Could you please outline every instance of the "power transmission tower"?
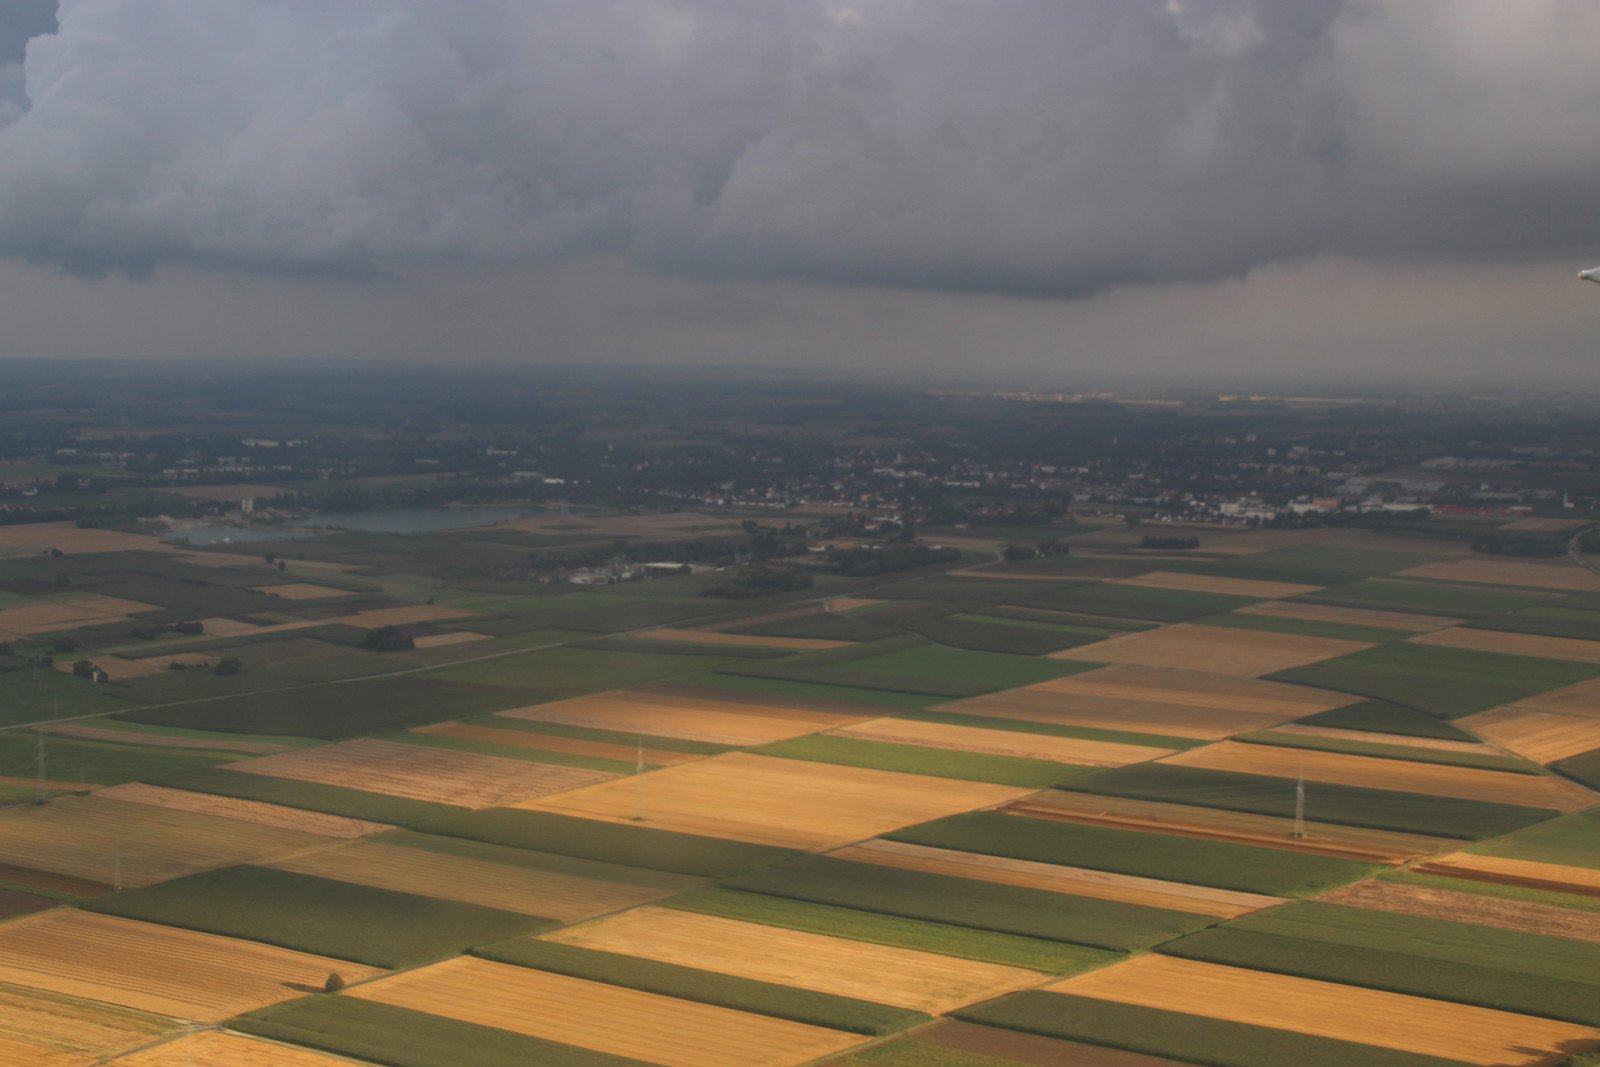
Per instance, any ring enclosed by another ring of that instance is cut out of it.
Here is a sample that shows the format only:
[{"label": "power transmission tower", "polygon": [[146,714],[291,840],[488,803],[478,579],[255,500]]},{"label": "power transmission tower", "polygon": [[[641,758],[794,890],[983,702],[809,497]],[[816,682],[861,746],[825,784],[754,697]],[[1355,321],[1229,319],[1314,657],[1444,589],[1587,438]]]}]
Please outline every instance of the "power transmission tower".
[{"label": "power transmission tower", "polygon": [[644,821],[643,804],[643,798],[644,782],[643,777],[644,767],[642,734],[637,738],[637,745],[635,779],[635,809],[632,821]]},{"label": "power transmission tower", "polygon": [[1305,802],[1305,787],[1303,771],[1297,774],[1295,817],[1292,836],[1297,839],[1306,837],[1304,812]]}]

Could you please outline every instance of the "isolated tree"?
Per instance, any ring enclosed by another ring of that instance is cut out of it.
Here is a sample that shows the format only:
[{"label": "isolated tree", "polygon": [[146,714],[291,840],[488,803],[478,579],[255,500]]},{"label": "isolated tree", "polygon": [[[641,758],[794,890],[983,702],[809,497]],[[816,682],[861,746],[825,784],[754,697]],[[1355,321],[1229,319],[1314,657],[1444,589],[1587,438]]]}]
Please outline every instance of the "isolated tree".
[{"label": "isolated tree", "polygon": [[95,672],[94,664],[88,660],[79,660],[74,662],[72,668],[72,672],[76,677],[88,679],[92,679]]},{"label": "isolated tree", "polygon": [[328,975],[324,984],[324,991],[327,993],[336,993],[342,991],[346,986],[346,982],[339,973],[333,972]]},{"label": "isolated tree", "polygon": [[1126,528],[1130,530],[1135,529],[1140,525],[1140,520],[1139,516],[1130,513],[1123,516]]},{"label": "isolated tree", "polygon": [[236,675],[242,673],[242,664],[238,657],[227,656],[221,658],[214,668],[214,674],[221,676]]}]

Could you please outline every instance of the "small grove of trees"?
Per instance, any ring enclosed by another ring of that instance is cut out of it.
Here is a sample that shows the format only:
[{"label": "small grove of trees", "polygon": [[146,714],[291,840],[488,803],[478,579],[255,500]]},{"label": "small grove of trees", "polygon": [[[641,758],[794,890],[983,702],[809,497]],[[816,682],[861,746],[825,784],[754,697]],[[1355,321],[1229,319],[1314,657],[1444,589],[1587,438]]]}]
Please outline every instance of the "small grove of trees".
[{"label": "small grove of trees", "polygon": [[1147,535],[1142,538],[1141,547],[1147,549],[1182,550],[1198,548],[1200,543],[1198,537],[1192,536],[1163,536]]},{"label": "small grove of trees", "polygon": [[1524,536],[1515,534],[1491,533],[1474,540],[1470,547],[1475,551],[1490,554],[1519,557],[1542,558],[1552,558],[1565,554],[1568,542],[1560,538]]},{"label": "small grove of trees", "polygon": [[216,675],[223,676],[237,675],[242,673],[242,663],[238,657],[227,656],[219,659],[213,670]]},{"label": "small grove of trees", "polygon": [[203,624],[197,620],[192,620],[165,624],[157,624],[141,627],[134,630],[132,635],[139,640],[150,640],[168,633],[192,636],[202,635],[204,631]]},{"label": "small grove of trees", "polygon": [[814,582],[812,576],[789,568],[751,567],[735,572],[730,581],[703,589],[700,595],[732,599],[743,599],[812,588]]},{"label": "small grove of trees", "polygon": [[72,668],[72,672],[75,677],[87,679],[93,679],[96,673],[96,667],[90,660],[78,660],[73,663]]},{"label": "small grove of trees", "polygon": [[414,648],[414,638],[397,626],[387,625],[367,632],[362,643],[364,648],[375,651],[384,652],[407,650]]},{"label": "small grove of trees", "polygon": [[1007,545],[1003,551],[1004,559],[1011,561],[1018,561],[1065,556],[1070,553],[1070,547],[1065,541],[1055,540],[1032,543],[1020,543]]}]

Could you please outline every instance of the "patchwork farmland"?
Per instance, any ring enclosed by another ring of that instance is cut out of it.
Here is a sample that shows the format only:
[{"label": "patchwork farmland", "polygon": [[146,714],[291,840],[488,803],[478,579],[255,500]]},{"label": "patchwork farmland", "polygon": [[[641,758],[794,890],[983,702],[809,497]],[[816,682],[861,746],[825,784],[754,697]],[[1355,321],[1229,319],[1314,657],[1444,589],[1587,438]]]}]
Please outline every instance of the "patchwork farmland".
[{"label": "patchwork farmland", "polygon": [[[282,571],[254,556],[85,537],[70,542],[71,595],[57,593],[32,555],[0,561],[0,582],[50,592],[0,601],[0,627],[13,645],[73,638],[108,675],[1,673],[0,804],[0,1063],[59,1065],[289,1064],[844,1065],[891,1067],[1394,1065],[1586,1064],[1600,1037],[1600,645],[1589,579],[1558,563],[1507,562],[1355,531],[1207,531],[1207,554],[1140,553],[1106,529],[1099,546],[1032,573],[974,551],[941,566],[726,602],[699,596],[686,573],[631,587],[508,589],[452,576],[444,536],[359,540]],[[563,536],[654,536],[716,515],[590,517]],[[558,533],[543,519],[491,531],[518,550]],[[378,629],[411,639],[379,651],[362,636]]]}]

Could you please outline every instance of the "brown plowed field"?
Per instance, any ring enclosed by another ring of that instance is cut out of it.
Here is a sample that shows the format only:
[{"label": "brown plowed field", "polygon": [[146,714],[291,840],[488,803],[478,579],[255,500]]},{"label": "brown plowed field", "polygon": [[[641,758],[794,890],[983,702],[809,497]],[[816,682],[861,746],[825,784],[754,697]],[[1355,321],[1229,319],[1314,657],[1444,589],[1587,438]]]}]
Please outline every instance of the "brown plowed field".
[{"label": "brown plowed field", "polygon": [[1028,733],[1010,730],[996,730],[892,718],[885,718],[846,726],[829,732],[833,735],[978,753],[1057,761],[1065,763],[1111,767],[1148,760],[1171,753],[1174,749]]},{"label": "brown plowed field", "polygon": [[1497,1067],[1557,1065],[1573,1053],[1600,1045],[1600,1030],[1507,1012],[1358,987],[1148,954],[1050,986],[1056,991],[1413,1052]]},{"label": "brown plowed field", "polygon": [[1461,619],[1340,606],[1285,602],[1268,602],[1235,609],[1240,613],[1366,626],[1421,632],[1434,630],[1459,623]]},{"label": "brown plowed field", "polygon": [[341,881],[486,906],[568,922],[573,922],[704,885],[705,880],[681,875],[628,872],[629,881],[612,881],[602,878],[457,856],[431,850],[373,841],[300,855],[274,863],[277,868]]},{"label": "brown plowed field", "polygon": [[0,862],[102,883],[110,883],[119,869],[124,886],[142,886],[214,867],[251,862],[326,843],[327,839],[310,833],[91,795],[59,799],[43,807],[18,806],[0,810]]},{"label": "brown plowed field", "polygon": [[1274,746],[1224,741],[1165,758],[1164,763],[1252,774],[1291,778],[1302,773],[1307,781],[1384,789],[1568,811],[1593,805],[1596,797],[1583,788],[1554,776],[1524,774]]},{"label": "brown plowed field", "polygon": [[1600,896],[1600,870],[1460,852],[1413,868],[1418,873],[1440,875],[1496,884],[1524,887],[1585,896]]},{"label": "brown plowed field", "polygon": [[734,634],[708,629],[661,628],[636,634],[639,638],[672,642],[683,642],[710,645],[724,645],[738,647],[755,647],[800,650],[821,650],[848,646],[851,642],[833,640],[789,637]]},{"label": "brown plowed field", "polygon": [[474,958],[461,957],[351,989],[350,995],[671,1067],[784,1067],[840,1051],[865,1040],[861,1037],[787,1021]]},{"label": "brown plowed field", "polygon": [[[639,755],[639,747],[556,736],[512,729],[500,729],[463,723],[441,723],[416,728],[413,732],[488,742],[536,751],[556,752],[635,762]],[[664,766],[705,758],[697,754],[644,747],[642,756],[648,765]]]},{"label": "brown plowed field", "polygon": [[194,792],[140,783],[128,783],[97,791],[96,797],[202,814],[332,838],[350,839],[393,828],[384,824],[262,802]]},{"label": "brown plowed field", "polygon": [[647,906],[549,935],[548,940],[791,986],[937,1013],[1040,982],[1039,972],[672,909]]},{"label": "brown plowed field", "polygon": [[1107,797],[1056,789],[1005,806],[1005,812],[1025,816],[1280,848],[1377,863],[1398,864],[1459,845],[1453,840],[1308,821],[1305,838],[1292,837],[1292,819],[1171,803]]},{"label": "brown plowed field", "polygon": [[514,806],[619,822],[632,822],[638,805],[643,807],[645,826],[792,848],[813,849],[840,845],[939,817],[997,804],[1027,794],[1033,790],[738,753],[732,753]]},{"label": "brown plowed field", "polygon": [[61,905],[56,899],[8,889],[0,889],[0,921],[49,909]]},{"label": "brown plowed field", "polygon": [[1051,653],[1048,658],[1136,665],[1204,672],[1250,678],[1344,655],[1372,647],[1366,643],[1318,637],[1187,624],[1176,624]]},{"label": "brown plowed field", "polygon": [[1433,645],[1443,647],[1591,663],[1600,663],[1600,641],[1466,628],[1449,628],[1409,639],[1411,643]]},{"label": "brown plowed field", "polygon": [[444,647],[490,639],[489,635],[463,630],[435,634],[418,636],[413,639],[414,647],[418,649],[428,649]]},{"label": "brown plowed field", "polygon": [[497,713],[517,718],[739,746],[765,744],[836,726],[863,717],[766,705],[755,701],[747,703],[654,693],[615,691]]},{"label": "brown plowed field", "polygon": [[109,1061],[115,1067],[357,1067],[357,1061],[225,1031],[204,1031],[180,1038],[146,1050]]},{"label": "brown plowed field", "polygon": [[1177,1061],[1130,1052],[951,1020],[916,1033],[915,1040],[959,1051],[973,1053],[1031,1067],[1169,1067],[1186,1067]]},{"label": "brown plowed field", "polygon": [[346,590],[302,582],[255,586],[254,591],[292,601],[301,601],[334,598],[350,595]]},{"label": "brown plowed field", "polygon": [[1454,921],[1600,943],[1600,914],[1563,908],[1550,905],[1403,883],[1369,880],[1341,888],[1317,898],[1322,901],[1388,912],[1433,918],[1447,917]]},{"label": "brown plowed field", "polygon": [[0,982],[95,1000],[149,1012],[202,1021],[215,1021],[320,989],[329,974],[336,971],[352,982],[382,973],[372,968],[253,942],[68,909],[59,909],[0,926]]},{"label": "brown plowed field", "polygon": [[1576,716],[1600,717],[1600,678],[1597,678],[1526,698],[1518,702],[1518,706]]},{"label": "brown plowed field", "polygon": [[1566,715],[1543,711],[1519,704],[1491,710],[1458,721],[1458,725],[1535,762],[1546,764],[1600,747],[1600,718]]},{"label": "brown plowed field", "polygon": [[834,858],[1068,894],[1230,918],[1285,902],[1277,897],[1196,886],[1142,877],[874,839],[830,853]]},{"label": "brown plowed field", "polygon": [[22,1067],[78,1067],[97,1062],[103,1057],[146,1042],[174,1029],[176,1024],[170,1019],[39,990],[0,985],[0,1063]]},{"label": "brown plowed field", "polygon": [[1180,670],[1165,670],[1141,666],[1117,666],[939,706],[939,710],[963,714],[1210,740],[1267,727],[1356,701],[1355,697],[1270,682]]},{"label": "brown plowed field", "polygon": [[1120,580],[1114,584],[1132,585],[1142,587],[1221,594],[1275,600],[1317,591],[1321,586],[1251,579],[1244,579],[1158,570]]},{"label": "brown plowed field", "polygon": [[854,597],[837,597],[827,601],[827,610],[837,612],[849,611],[857,608],[870,607],[883,603],[882,600],[877,599]]},{"label": "brown plowed field", "polygon": [[316,782],[472,808],[494,806],[604,781],[615,776],[602,772],[374,739],[360,739],[277,754],[230,765],[231,770]]},{"label": "brown plowed field", "polygon": [[1564,559],[1548,562],[1504,561],[1473,558],[1425,565],[1398,572],[1400,577],[1506,585],[1566,591],[1600,591],[1600,579],[1586,570]]}]

